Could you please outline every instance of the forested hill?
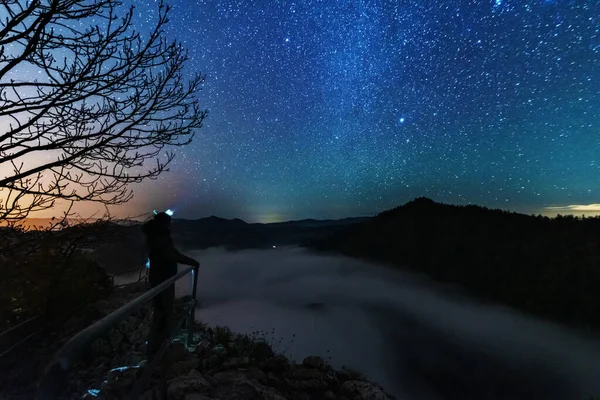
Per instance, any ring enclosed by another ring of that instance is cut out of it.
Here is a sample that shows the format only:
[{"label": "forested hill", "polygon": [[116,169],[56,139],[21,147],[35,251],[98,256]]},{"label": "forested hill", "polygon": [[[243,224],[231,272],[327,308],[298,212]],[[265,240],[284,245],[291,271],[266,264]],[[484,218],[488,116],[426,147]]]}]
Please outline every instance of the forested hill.
[{"label": "forested hill", "polygon": [[347,227],[324,240],[317,240],[310,245],[321,250],[342,252],[347,255],[379,261],[405,269],[423,273],[438,281],[458,283],[472,296],[510,306],[541,317],[583,329],[593,328],[597,333],[600,329],[600,235],[600,219],[565,217],[551,218],[513,213],[476,206],[457,206],[438,203],[426,198],[418,198],[402,206],[386,211],[367,221]]}]

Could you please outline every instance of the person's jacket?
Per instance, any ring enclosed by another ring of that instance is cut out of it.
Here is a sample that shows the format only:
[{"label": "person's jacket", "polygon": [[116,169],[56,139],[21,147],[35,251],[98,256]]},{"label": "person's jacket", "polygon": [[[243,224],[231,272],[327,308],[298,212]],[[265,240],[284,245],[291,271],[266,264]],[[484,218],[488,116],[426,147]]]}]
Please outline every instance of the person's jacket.
[{"label": "person's jacket", "polygon": [[154,220],[151,220],[143,225],[142,230],[146,235],[148,252],[150,264],[149,280],[152,287],[156,286],[177,273],[177,264],[195,265],[196,261],[182,254],[174,247],[169,230],[164,230],[158,229]]}]

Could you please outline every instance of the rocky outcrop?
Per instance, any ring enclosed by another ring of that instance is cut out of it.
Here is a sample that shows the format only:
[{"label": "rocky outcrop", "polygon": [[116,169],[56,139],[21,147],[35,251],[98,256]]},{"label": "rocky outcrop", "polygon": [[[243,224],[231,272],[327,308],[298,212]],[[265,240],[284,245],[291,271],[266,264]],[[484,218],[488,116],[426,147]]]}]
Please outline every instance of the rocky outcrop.
[{"label": "rocky outcrop", "polygon": [[[194,347],[189,349],[176,337],[151,377],[150,383],[140,398],[146,400],[234,400],[307,400],[312,399],[335,400],[387,400],[392,398],[380,387],[368,381],[358,373],[345,369],[335,370],[321,357],[308,357],[300,363],[293,362],[283,354],[276,354],[266,340],[244,335],[234,334],[227,328],[218,327],[213,329],[199,323],[195,324]],[[147,370],[148,366],[145,358],[145,342],[150,329],[152,310],[147,306],[127,318],[91,344],[88,354],[72,369],[61,399],[102,398],[108,400],[127,399],[135,384]],[[108,314],[140,294],[145,288],[141,285],[122,292],[120,296],[96,303],[95,308],[98,314]]]},{"label": "rocky outcrop", "polygon": [[[212,399],[227,400],[305,400],[314,399],[333,400],[337,399],[350,400],[386,400],[393,399],[382,388],[373,383],[367,381],[357,373],[344,369],[336,371],[321,357],[308,357],[300,363],[292,362],[283,355],[274,353],[266,343],[252,340],[246,336],[236,335],[223,328],[207,329],[199,326],[197,332],[197,343],[193,352],[189,352],[182,343],[173,343],[164,358],[163,362],[153,374],[151,385],[141,398],[148,400],[163,398],[167,400],[208,400]],[[135,377],[140,375],[146,366],[112,375],[102,387],[102,393],[106,399],[125,399],[125,384],[131,390]]]}]

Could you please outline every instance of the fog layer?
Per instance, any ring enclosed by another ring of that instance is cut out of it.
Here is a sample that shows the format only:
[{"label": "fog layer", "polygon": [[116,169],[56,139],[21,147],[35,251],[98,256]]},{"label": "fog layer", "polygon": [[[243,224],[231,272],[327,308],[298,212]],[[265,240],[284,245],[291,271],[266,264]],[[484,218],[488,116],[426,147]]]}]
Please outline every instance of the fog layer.
[{"label": "fog layer", "polygon": [[[218,249],[187,252],[201,261],[196,318],[212,325],[226,325],[235,332],[248,333],[255,331],[274,332],[275,351],[285,351],[297,361],[308,355],[321,355],[338,368],[344,365],[360,371],[400,399],[555,399],[581,399],[584,394],[600,395],[600,344],[579,337],[556,326],[540,322],[503,308],[479,305],[444,288],[407,274],[349,258],[316,254],[300,248],[281,249],[228,252]],[[190,280],[179,282],[177,289],[181,295],[189,293]]]}]

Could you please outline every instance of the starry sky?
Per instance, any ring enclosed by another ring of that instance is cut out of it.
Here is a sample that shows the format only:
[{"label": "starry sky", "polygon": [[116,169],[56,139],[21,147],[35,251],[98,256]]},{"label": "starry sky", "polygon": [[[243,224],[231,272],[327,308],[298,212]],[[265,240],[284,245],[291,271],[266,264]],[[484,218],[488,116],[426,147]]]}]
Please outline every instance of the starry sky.
[{"label": "starry sky", "polygon": [[[306,218],[337,218],[375,214],[421,196],[455,204],[471,203],[529,213],[585,207],[592,211],[600,208],[600,90],[600,0],[315,0],[287,1],[281,0],[195,1],[171,0],[172,10],[165,36],[182,41],[191,54],[186,71],[206,74],[207,80],[199,98],[210,114],[191,145],[179,150],[168,174],[134,187],[136,198],[118,212],[132,214],[171,207],[179,217],[196,218],[212,215],[264,222]],[[136,0],[135,27],[143,32],[155,21],[157,1]]]}]

